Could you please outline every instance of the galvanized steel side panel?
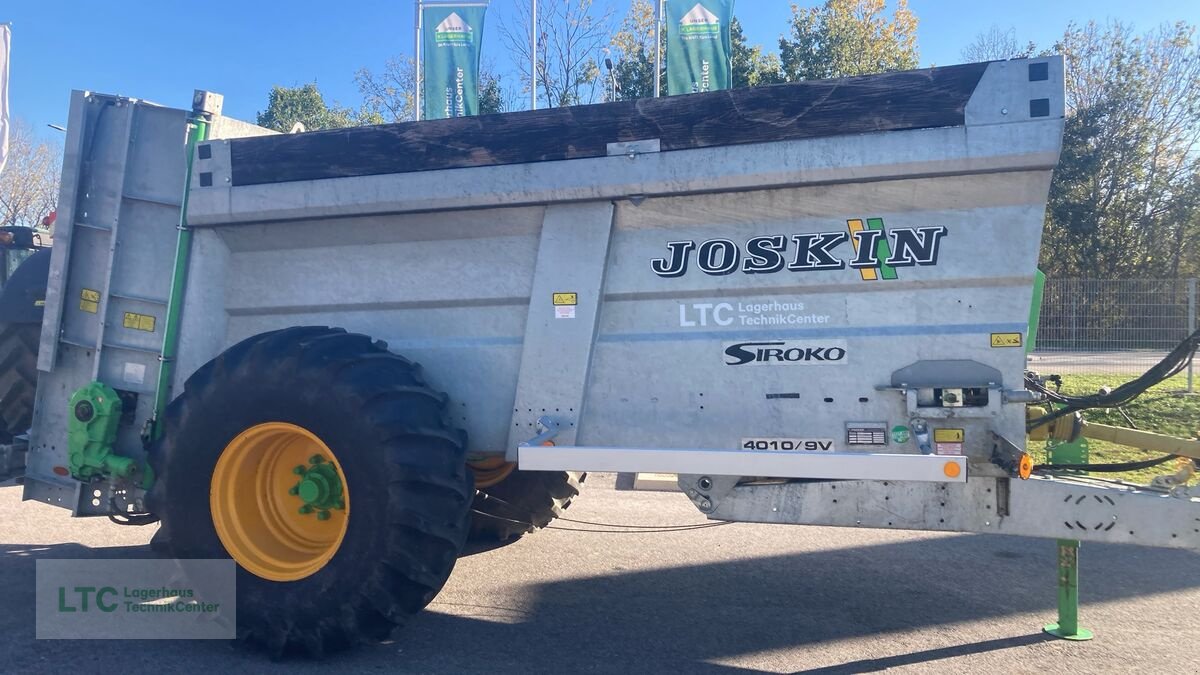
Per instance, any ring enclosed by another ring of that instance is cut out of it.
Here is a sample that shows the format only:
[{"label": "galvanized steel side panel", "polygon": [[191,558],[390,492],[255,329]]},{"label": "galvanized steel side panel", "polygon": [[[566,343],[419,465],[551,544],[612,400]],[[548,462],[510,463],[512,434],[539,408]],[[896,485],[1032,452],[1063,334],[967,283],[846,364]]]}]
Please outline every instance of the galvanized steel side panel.
[{"label": "galvanized steel side panel", "polygon": [[[186,112],[126,98],[76,92],[72,99],[59,222],[55,242],[39,358],[40,376],[28,457],[25,497],[53,502],[77,486],[52,471],[66,465],[67,400],[74,391],[95,378],[126,394],[133,421],[119,427],[118,451],[133,458],[142,456],[141,423],[151,415],[170,277],[186,165],[185,140]],[[79,495],[79,502],[68,505],[77,513],[107,513],[108,495]]]}]

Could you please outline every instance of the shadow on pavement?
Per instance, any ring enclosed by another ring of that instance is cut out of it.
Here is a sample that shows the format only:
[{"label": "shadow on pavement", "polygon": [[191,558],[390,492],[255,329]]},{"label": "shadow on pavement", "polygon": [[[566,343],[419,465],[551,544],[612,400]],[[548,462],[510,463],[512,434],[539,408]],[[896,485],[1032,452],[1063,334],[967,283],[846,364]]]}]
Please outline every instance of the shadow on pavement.
[{"label": "shadow on pavement", "polygon": [[[980,535],[929,539],[774,556],[730,559],[712,563],[629,571],[529,585],[503,592],[488,591],[512,585],[511,564],[477,563],[456,573],[473,575],[469,586],[485,591],[463,603],[462,591],[436,601],[388,644],[366,648],[319,663],[291,661],[281,665],[289,670],[354,671],[382,668],[431,672],[657,671],[712,672],[738,671],[719,663],[819,643],[874,636],[853,653],[857,660],[814,672],[857,672],[932,662],[957,656],[1029,646],[1041,641],[1041,635],[1025,635],[892,655],[910,647],[889,644],[888,634],[939,626],[954,640],[954,624],[1031,612],[1052,620],[1055,606],[1054,541]],[[0,550],[0,579],[5,590],[0,618],[0,650],[19,663],[34,663],[48,670],[99,662],[129,662],[122,654],[143,653],[158,670],[193,669],[199,664],[258,670],[274,667],[265,658],[210,641],[69,642],[60,649],[33,640],[34,559],[155,557],[147,546],[95,549],[71,544],[46,546],[7,545]],[[1200,566],[1195,552],[1085,544],[1081,557],[1082,595],[1086,604],[1174,592],[1200,586]],[[534,564],[573,570],[574,560],[538,560]],[[655,540],[647,538],[646,560],[653,561]],[[476,560],[504,554],[499,551],[481,555]]]},{"label": "shadow on pavement", "polygon": [[927,650],[887,657],[861,660],[838,665],[799,671],[805,675],[835,675],[874,672],[910,665],[924,664],[944,659],[983,653],[1017,647],[1022,647],[1057,640],[1051,636],[1040,632],[1035,634],[989,640],[974,643]]},{"label": "shadow on pavement", "polygon": [[[541,666],[589,670],[644,672],[649,669],[720,670],[712,661],[730,661],[736,657],[867,636],[880,636],[875,650],[889,651],[886,634],[941,625],[951,632],[954,624],[1031,612],[1052,621],[1056,610],[1054,541],[980,535],[942,538],[642,571],[631,571],[537,585],[523,592],[529,597],[520,612],[498,613],[495,608],[446,607],[436,603],[399,636],[406,656],[419,663],[437,659],[453,669],[478,668],[478,663],[445,657],[447,635],[456,643],[487,647],[493,669],[519,671],[535,659]],[[1200,561],[1194,552],[1111,545],[1084,545],[1081,556],[1082,594],[1085,605],[1200,587]],[[859,661],[853,667],[864,669],[928,662],[959,655],[1007,649],[1042,642],[1040,634]],[[1041,624],[1034,621],[1025,630],[1037,631]]]}]

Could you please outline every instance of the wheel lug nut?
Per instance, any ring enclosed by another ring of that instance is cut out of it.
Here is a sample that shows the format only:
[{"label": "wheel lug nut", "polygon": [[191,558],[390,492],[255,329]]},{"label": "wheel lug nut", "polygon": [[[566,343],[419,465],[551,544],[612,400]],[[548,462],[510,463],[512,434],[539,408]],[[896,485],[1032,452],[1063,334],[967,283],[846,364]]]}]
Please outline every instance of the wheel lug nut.
[{"label": "wheel lug nut", "polygon": [[322,456],[318,454],[319,455],[314,455],[310,457],[309,462],[314,465],[319,465],[325,461]]},{"label": "wheel lug nut", "polygon": [[307,468],[301,465],[300,465],[293,468],[293,473],[297,475],[303,475],[307,472]]},{"label": "wheel lug nut", "polygon": [[331,517],[330,512],[326,510],[322,510],[317,513],[317,519],[322,521],[327,520]]},{"label": "wheel lug nut", "polygon": [[299,508],[299,514],[305,515],[313,512],[314,508],[310,505],[306,504]]},{"label": "wheel lug nut", "polygon": [[293,486],[288,490],[288,494],[293,496],[298,495],[299,490],[299,486]]}]

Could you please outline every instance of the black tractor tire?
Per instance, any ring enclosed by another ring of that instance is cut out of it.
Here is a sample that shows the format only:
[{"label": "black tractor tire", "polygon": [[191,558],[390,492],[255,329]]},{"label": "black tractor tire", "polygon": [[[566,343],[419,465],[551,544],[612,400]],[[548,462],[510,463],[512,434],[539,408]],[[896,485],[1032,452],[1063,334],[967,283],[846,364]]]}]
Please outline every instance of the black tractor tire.
[{"label": "black tractor tire", "polygon": [[325,327],[299,327],[261,334],[238,343],[195,372],[164,414],[164,435],[151,450],[150,461],[157,478],[148,498],[148,508],[162,519],[167,534],[159,540],[168,555],[181,559],[232,558],[217,534],[210,509],[209,492],[215,466],[226,446],[246,428],[268,422],[286,422],[305,428],[325,442],[340,464],[350,502],[345,534],[332,558],[322,568],[297,581],[272,581],[237,567],[237,638],[265,649],[274,657],[297,653],[317,657],[361,643],[387,639],[393,629],[431,602],[447,580],[469,532],[472,480],[465,463],[465,432],[448,427],[443,416],[446,397],[425,385],[419,367],[368,337]]},{"label": "black tractor tire", "polygon": [[496,485],[476,490],[471,527],[471,539],[479,541],[494,540],[505,541],[543,528],[562,515],[579,493],[582,484],[586,478],[586,473],[546,471],[521,471],[517,470]]},{"label": "black tractor tire", "polygon": [[40,324],[9,323],[0,325],[0,442],[9,442],[13,436],[26,432],[31,425],[37,379],[37,359],[41,328]]}]

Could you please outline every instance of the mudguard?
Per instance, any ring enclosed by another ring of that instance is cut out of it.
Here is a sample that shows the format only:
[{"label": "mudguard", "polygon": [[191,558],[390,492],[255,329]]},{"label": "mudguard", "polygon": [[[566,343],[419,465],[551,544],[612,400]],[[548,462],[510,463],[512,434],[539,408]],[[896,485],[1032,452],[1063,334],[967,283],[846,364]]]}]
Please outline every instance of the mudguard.
[{"label": "mudguard", "polygon": [[24,261],[13,273],[0,294],[0,323],[42,323],[51,254],[50,248],[36,252]]}]

